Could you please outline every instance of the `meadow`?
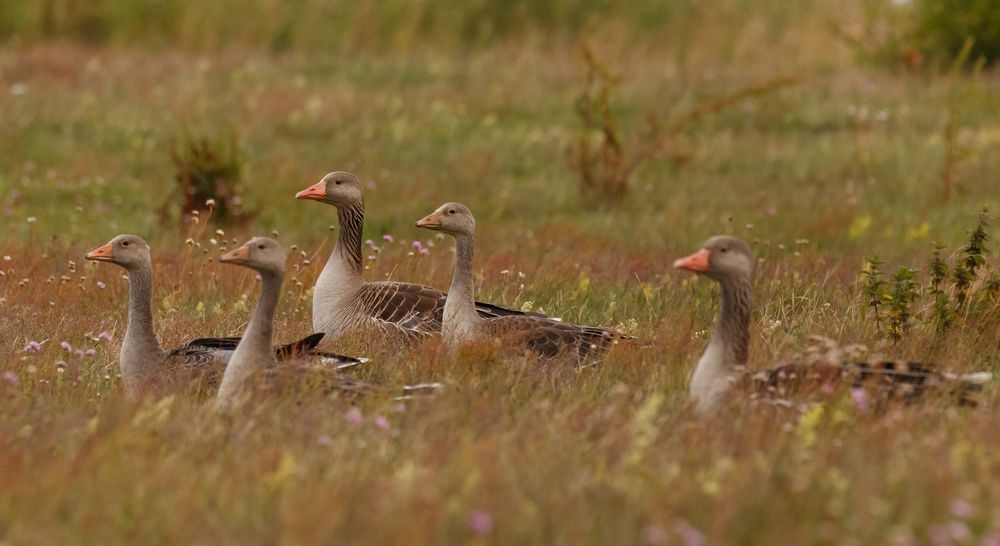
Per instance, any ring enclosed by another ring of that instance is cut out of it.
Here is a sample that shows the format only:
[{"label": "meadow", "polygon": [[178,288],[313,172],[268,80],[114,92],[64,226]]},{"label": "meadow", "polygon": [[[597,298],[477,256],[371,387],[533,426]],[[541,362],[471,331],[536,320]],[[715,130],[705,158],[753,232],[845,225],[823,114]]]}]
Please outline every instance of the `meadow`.
[{"label": "meadow", "polygon": [[[28,31],[30,2],[0,20],[0,271],[0,544],[315,544],[1000,544],[1000,429],[997,388],[986,388],[977,408],[955,408],[941,400],[875,412],[843,393],[787,409],[738,404],[716,417],[697,417],[688,405],[687,380],[706,342],[719,301],[716,286],[670,267],[713,234],[732,233],[751,241],[758,258],[750,365],[759,369],[803,353],[812,334],[962,371],[1000,371],[999,223],[987,227],[989,253],[971,289],[979,303],[958,313],[948,331],[936,331],[926,290],[928,259],[937,241],[954,267],[983,207],[1000,212],[1000,78],[995,69],[953,72],[872,65],[830,28],[861,29],[867,2],[748,3],[732,0],[712,9],[608,15],[606,26],[589,19],[560,34],[545,27],[464,29],[459,15],[410,26],[404,9],[368,19],[336,18],[328,36],[305,2],[285,21],[269,2],[252,3],[259,25],[234,26],[228,12],[172,14],[169,34],[145,33],[127,11],[114,12],[97,45],[76,35]],[[217,263],[218,254],[253,235],[273,235],[291,252],[277,328],[279,341],[310,333],[311,287],[334,242],[337,216],[332,208],[293,197],[332,170],[350,170],[366,184],[366,275],[448,287],[453,243],[412,225],[446,200],[466,203],[476,215],[478,297],[579,322],[619,327],[644,340],[640,346],[617,347],[599,367],[582,370],[478,355],[450,358],[434,339],[403,353],[349,338],[335,350],[373,358],[355,376],[389,384],[441,381],[447,388],[434,399],[402,403],[384,398],[325,398],[313,392],[256,400],[234,415],[216,414],[203,393],[128,401],[116,376],[128,291],[121,269],[82,258],[120,232],[142,235],[153,247],[157,331],[165,347],[195,337],[241,333],[258,291],[251,272]],[[573,106],[583,86],[580,28],[603,63],[622,78],[612,101],[628,146],[635,146],[648,115],[668,121],[710,100],[778,77],[795,82],[706,115],[669,140],[669,150],[639,165],[622,200],[582,199],[566,153],[581,131]],[[183,226],[172,207],[179,199],[170,149],[185,132],[237,139],[245,167],[242,198],[254,217],[244,225],[221,225],[209,215]],[[862,270],[876,256],[889,276],[902,265],[920,270],[911,326],[893,343],[868,311]],[[563,10],[542,16],[515,2],[524,21],[560,20]]]}]

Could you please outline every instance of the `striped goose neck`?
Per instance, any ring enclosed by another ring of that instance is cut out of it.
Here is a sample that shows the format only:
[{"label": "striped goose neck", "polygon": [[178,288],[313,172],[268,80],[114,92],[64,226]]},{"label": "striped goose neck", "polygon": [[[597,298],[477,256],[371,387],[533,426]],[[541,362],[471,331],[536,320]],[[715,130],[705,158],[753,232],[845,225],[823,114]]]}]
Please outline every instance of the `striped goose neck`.
[{"label": "striped goose neck", "polygon": [[347,263],[360,274],[362,270],[362,240],[364,221],[364,203],[361,201],[357,203],[337,208],[340,230],[334,254]]},{"label": "striped goose neck", "polygon": [[752,280],[748,278],[738,278],[720,281],[722,301],[719,315],[712,338],[711,344],[720,344],[723,348],[723,363],[730,365],[742,366],[747,364],[749,355],[749,326],[753,305]]}]

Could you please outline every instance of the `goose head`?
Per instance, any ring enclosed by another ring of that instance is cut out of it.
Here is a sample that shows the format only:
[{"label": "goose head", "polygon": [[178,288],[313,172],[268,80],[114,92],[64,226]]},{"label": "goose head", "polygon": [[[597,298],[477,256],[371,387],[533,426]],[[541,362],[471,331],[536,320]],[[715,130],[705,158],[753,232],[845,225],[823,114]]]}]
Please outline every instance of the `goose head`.
[{"label": "goose head", "polygon": [[285,253],[281,245],[274,239],[263,237],[254,237],[239,247],[228,252],[220,257],[219,261],[223,263],[229,263],[248,267],[262,273],[283,273],[286,259]]},{"label": "goose head", "polygon": [[752,252],[748,244],[739,238],[726,235],[720,235],[713,237],[706,241],[700,250],[688,256],[678,259],[674,263],[675,268],[700,274],[719,282],[735,280],[752,279],[754,272],[754,260]]},{"label": "goose head", "polygon": [[123,234],[115,237],[106,244],[87,253],[85,257],[89,260],[110,262],[129,270],[151,264],[150,249],[147,243],[141,238],[134,235]]},{"label": "goose head", "polygon": [[442,205],[433,212],[417,222],[416,227],[443,232],[453,236],[460,235],[474,235],[475,229],[475,220],[469,208],[459,203],[450,202]]},{"label": "goose head", "polygon": [[318,182],[296,194],[296,199],[314,200],[340,207],[349,207],[363,202],[363,195],[361,185],[356,176],[346,171],[335,171],[327,174]]}]

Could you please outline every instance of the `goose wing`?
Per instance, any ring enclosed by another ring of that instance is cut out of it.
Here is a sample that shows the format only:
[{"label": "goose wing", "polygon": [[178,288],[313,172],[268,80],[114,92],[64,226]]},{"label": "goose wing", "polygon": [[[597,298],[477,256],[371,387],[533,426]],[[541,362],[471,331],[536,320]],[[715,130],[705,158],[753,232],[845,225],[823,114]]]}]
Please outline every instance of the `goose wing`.
[{"label": "goose wing", "polygon": [[[236,348],[241,338],[237,337],[205,337],[188,341],[171,351],[184,352],[189,350],[192,354],[202,351],[216,352],[219,358],[227,359]],[[278,360],[284,360],[290,358],[294,355],[308,352],[316,348],[325,335],[322,333],[315,333],[301,339],[285,345],[275,347],[275,355]]]},{"label": "goose wing", "polygon": [[441,328],[441,319],[446,295],[441,291],[425,285],[400,282],[378,282],[376,283],[366,283],[358,293],[358,301],[363,311],[377,321],[409,330],[428,333],[439,332]]},{"label": "goose wing", "polygon": [[523,345],[545,357],[555,357],[574,351],[577,358],[583,359],[595,353],[603,352],[620,339],[626,339],[630,337],[610,329],[597,327],[573,325],[533,316],[514,315],[495,318],[489,322],[495,334],[508,342]]},{"label": "goose wing", "polygon": [[940,371],[933,366],[917,362],[884,360],[839,363],[835,362],[805,363],[787,363],[770,369],[749,374],[753,389],[758,394],[784,396],[794,392],[805,392],[835,388],[849,383],[851,388],[871,389],[879,394],[880,398],[914,402],[922,398],[928,391],[935,390],[952,394],[960,405],[975,405],[972,395],[981,390],[984,384],[993,378],[990,373],[956,374]]}]

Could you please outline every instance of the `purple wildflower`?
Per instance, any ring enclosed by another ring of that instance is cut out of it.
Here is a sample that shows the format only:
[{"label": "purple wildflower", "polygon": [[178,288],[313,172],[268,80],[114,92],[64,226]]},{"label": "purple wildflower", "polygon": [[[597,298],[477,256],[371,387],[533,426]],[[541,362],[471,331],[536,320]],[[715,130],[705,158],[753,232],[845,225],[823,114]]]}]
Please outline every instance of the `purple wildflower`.
[{"label": "purple wildflower", "polygon": [[363,421],[363,415],[359,408],[352,408],[345,414],[345,418],[349,424],[356,425],[360,425]]},{"label": "purple wildflower", "polygon": [[100,281],[99,280],[96,284],[99,289],[104,289],[106,288],[106,284],[104,282]]},{"label": "purple wildflower", "polygon": [[91,348],[84,351],[84,355],[89,357],[97,355],[96,354],[96,350]]},{"label": "purple wildflower", "polygon": [[972,535],[971,531],[965,523],[960,521],[953,521],[948,524],[948,531],[951,537],[956,541],[963,543],[968,542]]},{"label": "purple wildflower", "polygon": [[935,524],[928,527],[927,532],[928,538],[931,544],[935,546],[951,546],[951,540],[948,529],[941,525]]},{"label": "purple wildflower", "polygon": [[470,529],[476,534],[482,536],[491,533],[494,524],[492,515],[487,512],[479,510],[473,510],[468,514],[467,523]]},{"label": "purple wildflower", "polygon": [[420,241],[414,240],[412,244],[414,250],[421,254],[429,254],[429,249],[423,245]]},{"label": "purple wildflower", "polygon": [[642,530],[641,537],[642,542],[646,544],[661,544],[666,543],[669,537],[668,532],[660,526],[651,525]]},{"label": "purple wildflower", "polygon": [[23,352],[30,353],[35,353],[40,352],[41,348],[41,343],[32,340],[27,342],[26,346],[24,347]]},{"label": "purple wildflower", "polygon": [[699,530],[688,522],[682,521],[677,526],[675,530],[680,537],[685,546],[703,546],[706,542],[704,534]]},{"label": "purple wildflower", "polygon": [[102,341],[112,341],[113,337],[106,331],[103,331],[97,336],[97,340]]},{"label": "purple wildflower", "polygon": [[994,531],[988,533],[983,535],[980,541],[980,546],[1000,546],[1000,534]]},{"label": "purple wildflower", "polygon": [[394,241],[394,237],[390,234],[384,234],[382,238],[383,238],[383,240],[389,243],[393,243]]},{"label": "purple wildflower", "polygon": [[18,376],[13,372],[9,370],[3,372],[2,377],[5,382],[12,386],[18,386],[20,381]]},{"label": "purple wildflower", "polygon": [[79,358],[81,358],[85,356],[85,352],[83,350],[79,349],[73,351],[73,354]]},{"label": "purple wildflower", "polygon": [[62,341],[59,346],[68,352],[72,352],[73,350],[72,346],[66,341]]},{"label": "purple wildflower", "polygon": [[868,399],[867,392],[864,388],[858,387],[852,387],[850,390],[851,397],[856,408],[860,411],[866,411],[868,408]]},{"label": "purple wildflower", "polygon": [[390,424],[388,420],[383,416],[379,415],[374,418],[373,423],[375,427],[381,430],[387,430],[390,428]]},{"label": "purple wildflower", "polygon": [[951,514],[958,519],[966,520],[972,518],[975,514],[975,509],[971,503],[963,499],[954,499],[951,503],[950,508]]}]

